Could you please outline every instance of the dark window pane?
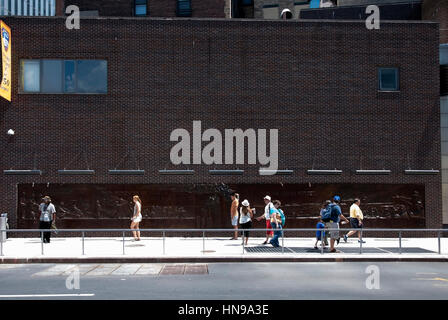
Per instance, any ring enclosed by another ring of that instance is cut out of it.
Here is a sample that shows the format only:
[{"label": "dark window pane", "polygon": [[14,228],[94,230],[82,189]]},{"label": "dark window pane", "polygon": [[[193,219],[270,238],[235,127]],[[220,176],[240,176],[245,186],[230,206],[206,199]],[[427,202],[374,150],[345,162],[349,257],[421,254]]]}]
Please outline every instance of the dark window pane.
[{"label": "dark window pane", "polygon": [[74,92],[76,91],[76,87],[75,66],[75,61],[71,60],[67,60],[69,61],[65,61],[65,65],[64,82],[65,87],[64,88],[65,92]]},{"label": "dark window pane", "polygon": [[22,88],[24,92],[40,92],[40,60],[22,60],[21,77]]},{"label": "dark window pane", "polygon": [[394,68],[381,68],[379,72],[380,82],[380,90],[393,91],[398,90],[398,69]]},{"label": "dark window pane", "polygon": [[62,92],[62,60],[42,60],[42,85],[41,92],[48,93],[57,93]]},{"label": "dark window pane", "polygon": [[77,63],[76,79],[77,83],[77,92],[82,93],[107,93],[107,61],[103,60],[78,60]]},{"label": "dark window pane", "polygon": [[137,5],[142,4],[146,5],[147,4],[147,0],[135,0],[135,4]]}]

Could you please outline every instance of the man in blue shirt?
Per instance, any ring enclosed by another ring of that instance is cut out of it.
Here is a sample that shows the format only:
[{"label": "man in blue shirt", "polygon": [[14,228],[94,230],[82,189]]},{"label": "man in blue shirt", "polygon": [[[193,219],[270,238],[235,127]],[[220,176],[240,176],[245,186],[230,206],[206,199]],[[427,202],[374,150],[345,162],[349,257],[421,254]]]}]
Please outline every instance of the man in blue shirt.
[{"label": "man in blue shirt", "polygon": [[272,228],[274,231],[274,237],[268,242],[274,247],[278,247],[280,246],[278,238],[282,236],[282,224],[281,215],[279,211],[279,206],[280,208],[281,203],[279,200],[275,200],[273,203],[275,207],[270,209],[271,224]]},{"label": "man in blue shirt", "polygon": [[349,222],[348,221],[342,213],[341,209],[339,204],[341,199],[337,194],[333,199],[333,203],[331,205],[330,203],[331,209],[331,214],[330,221],[326,223],[326,227],[331,230],[330,231],[330,252],[333,253],[337,253],[341,252],[339,251],[334,248],[334,244],[337,238],[338,240],[339,238],[339,223],[341,218],[347,222]]}]

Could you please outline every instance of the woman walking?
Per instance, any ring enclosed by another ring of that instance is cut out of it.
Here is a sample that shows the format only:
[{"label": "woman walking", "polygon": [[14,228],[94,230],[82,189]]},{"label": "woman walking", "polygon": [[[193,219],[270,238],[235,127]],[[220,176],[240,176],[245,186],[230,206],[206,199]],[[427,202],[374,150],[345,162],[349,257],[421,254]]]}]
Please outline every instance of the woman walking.
[{"label": "woman walking", "polygon": [[[138,230],[139,228],[139,224],[142,220],[142,216],[141,212],[142,208],[142,204],[141,200],[138,195],[134,195],[136,196],[133,196],[134,207],[133,216],[131,219],[132,222],[130,228]],[[135,241],[140,241],[140,231],[132,231],[134,238]]]},{"label": "woman walking", "polygon": [[[240,221],[239,221],[241,229],[248,229],[252,228],[253,209],[250,208],[250,206],[249,202],[246,198],[242,203],[242,207],[240,209]],[[243,244],[247,245],[248,244],[249,234],[249,230],[244,230],[246,231],[243,231]]]}]

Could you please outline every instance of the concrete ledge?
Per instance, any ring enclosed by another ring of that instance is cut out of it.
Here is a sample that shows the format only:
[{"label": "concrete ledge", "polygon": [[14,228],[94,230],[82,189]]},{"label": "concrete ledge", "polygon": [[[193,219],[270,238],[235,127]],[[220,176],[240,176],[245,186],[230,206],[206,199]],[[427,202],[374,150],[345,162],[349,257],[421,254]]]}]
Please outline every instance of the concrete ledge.
[{"label": "concrete ledge", "polygon": [[239,262],[243,263],[248,262],[303,262],[448,262],[448,256],[442,255],[443,256],[409,257],[382,257],[360,256],[346,257],[331,256],[325,257],[120,257],[88,257],[84,258],[74,257],[47,257],[19,258],[0,258],[0,264],[54,263],[145,263],[220,263]]}]

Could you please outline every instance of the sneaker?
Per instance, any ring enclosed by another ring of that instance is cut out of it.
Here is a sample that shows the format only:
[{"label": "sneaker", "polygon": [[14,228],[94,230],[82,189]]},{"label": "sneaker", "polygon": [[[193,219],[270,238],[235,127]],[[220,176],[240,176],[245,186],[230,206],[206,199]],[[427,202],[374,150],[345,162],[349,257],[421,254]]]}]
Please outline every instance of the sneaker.
[{"label": "sneaker", "polygon": [[360,241],[362,240],[358,240],[358,243],[366,243],[364,240]]},{"label": "sneaker", "polygon": [[335,249],[328,251],[331,253],[340,253],[340,251]]},{"label": "sneaker", "polygon": [[315,247],[313,248],[317,250],[319,248],[317,246],[313,246]]},{"label": "sneaker", "polygon": [[340,241],[340,238],[336,239],[337,246],[338,244],[339,246]]},{"label": "sneaker", "polygon": [[347,235],[344,235],[343,238],[345,243],[347,243],[347,239],[348,239]]},{"label": "sneaker", "polygon": [[264,245],[265,245],[269,242],[265,241],[261,244]]}]

